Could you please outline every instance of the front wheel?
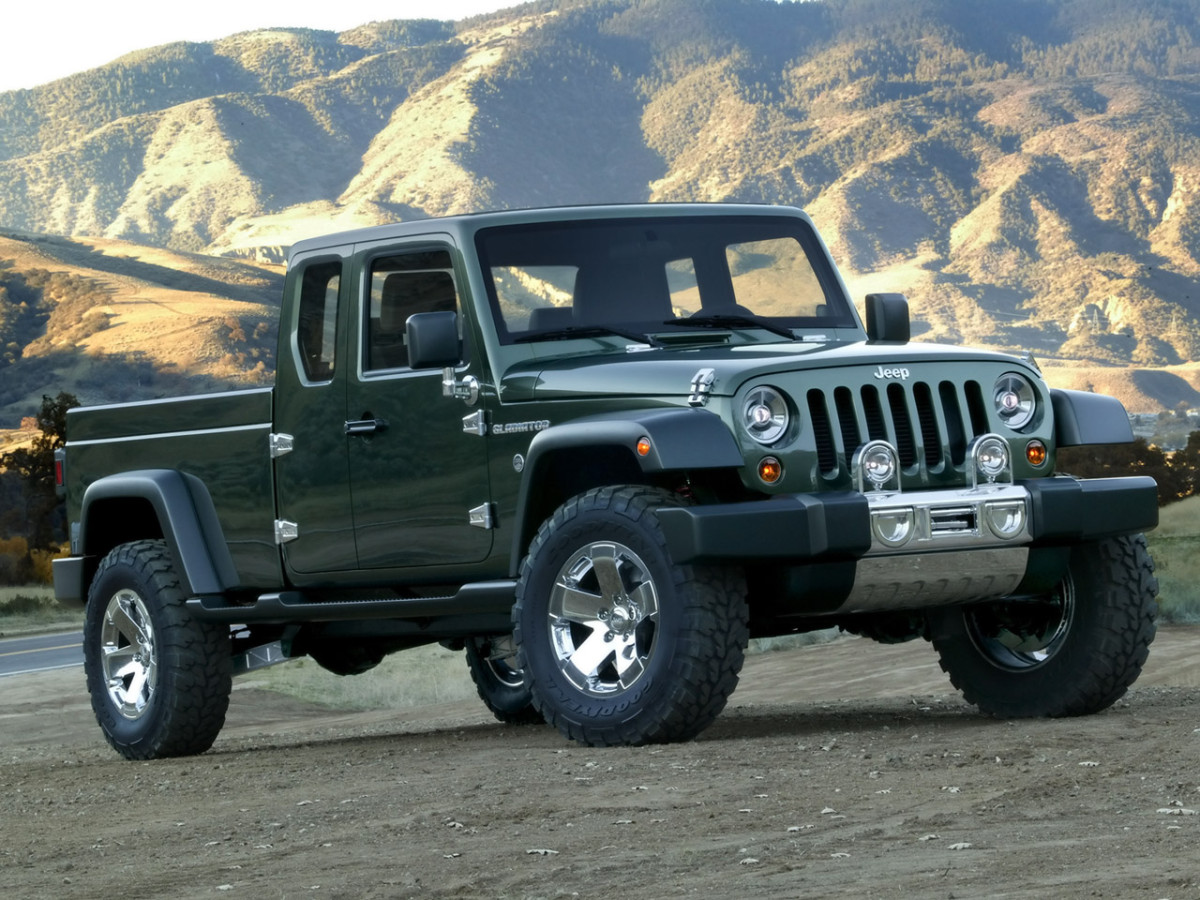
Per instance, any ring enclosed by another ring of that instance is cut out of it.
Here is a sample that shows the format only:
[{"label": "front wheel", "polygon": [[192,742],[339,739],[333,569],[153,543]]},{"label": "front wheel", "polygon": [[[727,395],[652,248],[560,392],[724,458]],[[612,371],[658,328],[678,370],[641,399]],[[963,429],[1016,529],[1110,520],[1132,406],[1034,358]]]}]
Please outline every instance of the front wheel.
[{"label": "front wheel", "polygon": [[472,637],[467,640],[465,650],[469,670],[479,696],[498,721],[510,724],[535,724],[545,721],[533,705],[529,689],[525,683],[524,674],[517,664],[516,652],[511,635],[485,637]]},{"label": "front wheel", "polygon": [[513,619],[519,659],[536,708],[567,737],[590,746],[628,745],[685,740],[697,735],[715,718],[736,686],[749,633],[744,580],[739,570],[675,565],[672,561],[655,510],[679,502],[669,492],[644,487],[593,489],[566,502],[540,527],[522,567]]},{"label": "front wheel", "polygon": [[196,621],[186,612],[184,595],[169,552],[163,541],[141,541],[118,546],[102,560],[89,590],[83,645],[87,683],[95,716],[108,742],[126,759],[150,759],[203,753],[211,746],[224,723],[232,685],[232,669],[228,627]]},{"label": "front wheel", "polygon": [[1105,709],[1122,696],[1139,675],[1155,633],[1157,583],[1143,535],[1112,538],[1073,548],[1067,575],[1049,595],[1033,598],[1015,598],[943,610],[930,616],[932,640],[944,670],[967,700],[995,717],[1057,717],[1089,714]]}]

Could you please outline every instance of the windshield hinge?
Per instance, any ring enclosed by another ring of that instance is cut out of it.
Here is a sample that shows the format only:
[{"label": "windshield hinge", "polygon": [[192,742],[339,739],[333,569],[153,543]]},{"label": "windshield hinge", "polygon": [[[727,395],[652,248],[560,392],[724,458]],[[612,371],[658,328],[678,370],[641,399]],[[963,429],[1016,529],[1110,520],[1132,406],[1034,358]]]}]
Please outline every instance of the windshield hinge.
[{"label": "windshield hinge", "polygon": [[294,448],[294,436],[284,433],[270,433],[269,438],[270,458],[275,459],[281,457],[291,452]]},{"label": "windshield hinge", "polygon": [[474,376],[468,375],[459,381],[454,367],[444,367],[443,372],[442,384],[443,390],[443,396],[463,400],[467,405],[472,406],[478,401],[480,390],[478,381]]},{"label": "windshield hinge", "polygon": [[275,537],[275,541],[279,546],[299,538],[298,524],[290,521],[277,519],[274,523]]},{"label": "windshield hinge", "polygon": [[692,406],[701,407],[706,405],[716,381],[716,374],[713,368],[704,368],[697,371],[690,384],[691,392],[687,402]]}]

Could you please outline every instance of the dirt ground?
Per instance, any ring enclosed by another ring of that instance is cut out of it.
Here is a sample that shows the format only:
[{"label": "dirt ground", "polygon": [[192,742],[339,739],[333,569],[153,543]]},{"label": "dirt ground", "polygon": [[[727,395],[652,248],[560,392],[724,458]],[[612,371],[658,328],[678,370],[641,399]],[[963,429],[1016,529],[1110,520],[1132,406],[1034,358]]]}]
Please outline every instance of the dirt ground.
[{"label": "dirt ground", "polygon": [[1126,698],[1104,714],[1073,720],[997,721],[980,716],[956,696],[927,645],[880,646],[858,638],[749,658],[738,691],[718,722],[693,743],[642,748],[590,749],[568,743],[547,726],[499,726],[478,703],[460,703],[397,713],[338,714],[237,683],[226,728],[210,753],[190,759],[130,764],[109,751],[91,717],[79,669],[0,680],[0,864],[6,897],[500,898],[605,897],[1025,897],[1196,898],[1200,887],[1200,628],[1161,628],[1145,672]]}]

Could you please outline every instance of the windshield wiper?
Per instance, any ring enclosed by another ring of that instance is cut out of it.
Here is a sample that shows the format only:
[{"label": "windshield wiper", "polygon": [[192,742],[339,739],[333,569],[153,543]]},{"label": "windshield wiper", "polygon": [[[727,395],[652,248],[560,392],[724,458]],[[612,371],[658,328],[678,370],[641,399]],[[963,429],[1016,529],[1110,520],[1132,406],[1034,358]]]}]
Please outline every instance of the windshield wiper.
[{"label": "windshield wiper", "polygon": [[612,336],[621,337],[636,343],[660,347],[660,342],[652,336],[606,325],[587,325],[585,326],[568,326],[562,328],[523,334],[514,338],[512,343],[525,343],[545,340],[550,341],[577,338]]},{"label": "windshield wiper", "polygon": [[791,340],[795,340],[795,335],[791,329],[758,316],[735,314],[714,314],[688,317],[682,317],[666,320],[663,324],[692,326],[704,328],[725,328],[754,327],[761,328],[777,335],[785,337]]}]

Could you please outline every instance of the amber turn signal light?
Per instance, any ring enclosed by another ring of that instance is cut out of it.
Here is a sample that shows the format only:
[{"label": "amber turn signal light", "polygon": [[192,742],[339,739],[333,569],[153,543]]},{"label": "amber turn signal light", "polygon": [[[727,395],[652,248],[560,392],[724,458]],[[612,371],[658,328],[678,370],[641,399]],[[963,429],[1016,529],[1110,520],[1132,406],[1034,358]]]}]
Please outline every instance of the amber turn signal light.
[{"label": "amber turn signal light", "polygon": [[757,471],[760,479],[767,484],[775,484],[782,478],[782,464],[777,458],[770,456],[764,458],[759,462]]},{"label": "amber turn signal light", "polygon": [[1039,440],[1031,440],[1026,447],[1026,457],[1028,462],[1034,466],[1042,466],[1046,461],[1048,456],[1048,452],[1044,443]]},{"label": "amber turn signal light", "polygon": [[651,451],[652,446],[649,438],[644,436],[637,441],[636,450],[639,456],[646,457]]}]

